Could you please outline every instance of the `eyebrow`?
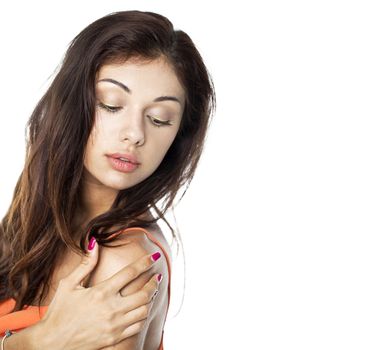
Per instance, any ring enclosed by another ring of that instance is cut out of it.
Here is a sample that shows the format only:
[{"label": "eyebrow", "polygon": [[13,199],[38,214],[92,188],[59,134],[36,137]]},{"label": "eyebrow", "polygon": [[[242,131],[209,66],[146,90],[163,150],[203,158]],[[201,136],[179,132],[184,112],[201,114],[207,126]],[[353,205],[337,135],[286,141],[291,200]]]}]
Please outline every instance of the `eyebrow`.
[{"label": "eyebrow", "polygon": [[[126,93],[130,94],[132,93],[130,89],[124,84],[114,79],[109,78],[105,78],[98,81],[99,82],[109,82],[114,84],[118,86],[123,89]],[[178,102],[181,106],[181,103],[177,97],[173,96],[161,96],[154,99],[153,102],[169,101],[173,101]]]}]

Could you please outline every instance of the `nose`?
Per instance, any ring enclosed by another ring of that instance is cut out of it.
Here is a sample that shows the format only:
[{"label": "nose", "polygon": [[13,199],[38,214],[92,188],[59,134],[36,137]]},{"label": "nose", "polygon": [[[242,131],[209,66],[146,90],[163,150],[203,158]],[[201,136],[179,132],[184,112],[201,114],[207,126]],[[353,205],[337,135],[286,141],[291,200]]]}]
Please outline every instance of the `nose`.
[{"label": "nose", "polygon": [[145,141],[145,134],[144,130],[143,119],[141,115],[132,115],[127,118],[125,123],[123,126],[121,133],[121,138],[123,141],[127,141],[138,146],[143,145]]}]

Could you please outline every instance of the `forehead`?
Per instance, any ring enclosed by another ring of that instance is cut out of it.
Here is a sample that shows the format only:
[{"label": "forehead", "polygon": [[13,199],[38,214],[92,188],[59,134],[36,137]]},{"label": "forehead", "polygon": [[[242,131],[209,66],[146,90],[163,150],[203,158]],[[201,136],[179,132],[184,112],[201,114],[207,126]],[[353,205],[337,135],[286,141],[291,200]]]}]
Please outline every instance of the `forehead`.
[{"label": "forehead", "polygon": [[[147,92],[155,94],[170,95],[168,94],[176,95],[182,102],[185,100],[184,95],[184,88],[179,81],[173,69],[165,59],[161,58],[151,61],[139,61],[141,60],[130,59],[122,63],[109,63],[102,66],[97,73],[96,80],[97,81],[101,79],[114,79],[124,84],[130,89],[132,94],[139,94]],[[99,85],[112,88],[112,84],[97,84]]]}]

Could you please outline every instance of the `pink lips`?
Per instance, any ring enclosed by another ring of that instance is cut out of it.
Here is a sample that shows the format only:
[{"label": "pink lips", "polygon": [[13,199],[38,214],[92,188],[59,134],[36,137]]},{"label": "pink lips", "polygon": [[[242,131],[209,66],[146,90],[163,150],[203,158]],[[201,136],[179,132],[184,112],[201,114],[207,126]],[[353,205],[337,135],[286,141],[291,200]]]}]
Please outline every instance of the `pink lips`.
[{"label": "pink lips", "polygon": [[[107,157],[109,161],[111,166],[116,170],[121,172],[128,173],[134,171],[140,164],[135,156],[131,154],[123,153],[115,153],[113,154],[108,154]],[[124,159],[119,159],[122,158]]]},{"label": "pink lips", "polygon": [[106,155],[109,157],[116,158],[124,158],[130,162],[134,164],[140,164],[135,156],[131,154],[121,153],[113,153],[115,154],[110,154]]}]

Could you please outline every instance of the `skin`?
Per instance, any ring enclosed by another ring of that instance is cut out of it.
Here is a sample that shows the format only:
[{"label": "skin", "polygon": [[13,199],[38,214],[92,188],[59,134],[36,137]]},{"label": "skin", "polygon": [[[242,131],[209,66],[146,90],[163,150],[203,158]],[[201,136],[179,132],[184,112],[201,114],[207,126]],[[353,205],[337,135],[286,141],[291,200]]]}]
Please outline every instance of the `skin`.
[{"label": "skin", "polygon": [[[97,74],[96,92],[97,102],[95,124],[88,140],[84,162],[85,170],[81,208],[80,212],[81,216],[80,221],[86,221],[108,210],[119,191],[136,185],[151,175],[158,167],[175,138],[178,131],[184,109],[185,93],[173,70],[163,58],[149,62],[130,60],[123,64],[112,64],[104,65]],[[117,152],[134,154],[141,164],[136,170],[130,173],[119,172],[111,166],[106,155]],[[152,102],[155,98],[166,95],[176,97],[180,102],[168,101]],[[113,79],[127,86],[132,92],[128,93],[116,84],[106,81],[99,81],[103,79]],[[113,113],[103,108],[100,103],[110,106],[123,108]],[[158,122],[151,120],[148,115],[162,121],[170,121],[171,125],[157,126]]]},{"label": "skin", "polygon": [[[105,64],[99,71],[96,78],[96,95],[97,101],[95,123],[87,143],[84,164],[85,170],[82,191],[81,222],[85,222],[109,209],[119,191],[133,186],[141,182],[151,175],[159,166],[176,136],[180,125],[185,104],[185,92],[169,64],[163,59],[147,62],[131,59],[122,64]],[[144,254],[155,251],[163,252],[141,234],[123,235],[122,239],[127,241],[127,246],[119,248],[102,248],[99,263],[89,282],[91,286],[98,284]],[[167,310],[167,277],[160,287],[161,294],[152,309],[145,331],[116,345],[114,349],[147,349],[156,348]],[[111,167],[106,155],[116,152],[133,154],[141,164],[133,172],[127,173],[120,172]],[[152,270],[127,287],[122,293],[133,293],[141,288],[156,270]],[[175,96],[178,101],[152,101],[161,96]],[[127,86],[130,92],[109,81],[100,80],[113,79]],[[160,265],[160,271],[166,278],[168,275],[166,262]],[[160,233],[156,236],[169,252],[167,243]],[[121,107],[113,113],[103,106]],[[170,125],[162,125],[157,121],[169,122]]]},{"label": "skin", "polygon": [[[96,76],[96,109],[95,122],[86,146],[84,162],[84,173],[82,187],[82,201],[74,219],[77,225],[81,227],[90,220],[108,210],[119,191],[134,186],[149,177],[159,166],[176,136],[181,122],[185,100],[185,93],[173,70],[163,58],[147,62],[131,59],[124,63],[116,64],[107,64],[101,67]],[[123,288],[122,295],[129,295],[139,290],[156,273],[161,273],[164,277],[159,288],[160,292],[155,300],[144,331],[135,336],[126,339],[119,344],[104,349],[153,349],[158,347],[167,309],[167,295],[168,275],[167,264],[161,249],[153,243],[141,231],[119,237],[118,242],[127,244],[122,247],[100,247],[98,264],[92,273],[85,287],[94,286],[106,280],[127,265],[133,262],[143,255],[160,251],[162,258],[158,267],[151,269]],[[59,281],[64,278],[80,264],[81,257],[69,250],[54,271],[49,295],[43,300],[42,305],[49,305],[57,290]],[[134,154],[140,164],[134,172],[127,173],[119,172],[111,166],[106,155],[117,152]],[[149,232],[162,244],[169,255],[171,254],[168,244],[159,228],[150,228]],[[125,92],[119,85],[101,79],[113,79],[128,87],[132,93]],[[152,101],[161,96],[175,96],[178,101]],[[121,108],[113,114],[100,104]],[[162,121],[169,121],[169,125],[160,125],[155,119]]]},{"label": "skin", "polygon": [[[180,125],[185,104],[185,93],[172,68],[163,58],[149,62],[131,59],[124,63],[103,65],[96,77],[96,95],[97,101],[95,123],[87,143],[84,161],[84,177],[82,189],[82,199],[79,220],[85,222],[109,209],[119,191],[134,186],[149,177],[159,166],[176,136]],[[123,235],[121,239],[126,241],[127,246],[119,248],[102,248],[99,262],[89,282],[90,287],[107,279],[129,263],[149,252],[160,251],[163,257],[162,251],[147,239],[143,233],[135,234]],[[167,263],[160,263],[159,271],[166,277],[160,288],[161,292],[149,316],[149,320],[143,332],[116,345],[114,349],[153,349],[160,341],[160,335],[167,309]],[[127,174],[113,169],[105,155],[115,153],[129,153],[135,156],[140,164],[137,169]],[[133,293],[142,287],[156,270],[152,270],[125,288],[123,294]],[[168,245],[161,232],[152,231],[154,235],[164,245],[166,250],[170,253]],[[174,96],[178,101],[169,100],[156,102],[152,101],[161,96]],[[127,92],[120,86],[104,79],[113,79],[125,85],[131,92]],[[108,110],[103,106],[120,107],[115,113]],[[169,122],[169,125],[162,125],[157,121]]]}]

